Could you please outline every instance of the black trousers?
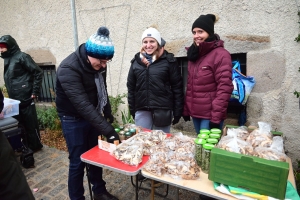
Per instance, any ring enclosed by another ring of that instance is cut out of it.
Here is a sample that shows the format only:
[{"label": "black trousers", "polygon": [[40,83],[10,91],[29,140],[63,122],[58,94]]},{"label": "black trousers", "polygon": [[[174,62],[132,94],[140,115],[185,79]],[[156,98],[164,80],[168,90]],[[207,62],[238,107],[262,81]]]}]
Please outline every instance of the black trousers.
[{"label": "black trousers", "polygon": [[25,132],[27,146],[32,150],[35,151],[41,149],[43,146],[41,142],[40,135],[39,125],[38,123],[36,109],[34,102],[32,102],[32,104],[24,108],[20,107],[19,110],[19,114],[20,115],[14,116],[24,128],[26,133]]},{"label": "black trousers", "polygon": [[19,162],[18,162],[13,150],[4,134],[0,131],[0,189],[0,199],[4,199],[33,200],[35,199],[27,182],[24,173],[23,173]]}]

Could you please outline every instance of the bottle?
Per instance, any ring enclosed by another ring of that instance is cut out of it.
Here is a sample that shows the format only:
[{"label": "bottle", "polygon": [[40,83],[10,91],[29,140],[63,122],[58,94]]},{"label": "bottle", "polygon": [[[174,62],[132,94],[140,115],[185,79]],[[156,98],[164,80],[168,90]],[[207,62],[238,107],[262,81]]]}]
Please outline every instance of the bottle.
[{"label": "bottle", "polygon": [[199,132],[199,134],[208,134],[209,135],[210,134],[210,130],[206,129],[201,129]]},{"label": "bottle", "polygon": [[208,174],[209,170],[210,158],[210,154],[211,150],[214,146],[213,144],[205,143],[207,144],[203,144],[202,154],[202,158],[201,169],[204,173]]},{"label": "bottle", "polygon": [[195,142],[195,153],[194,157],[198,166],[201,167],[202,159],[202,145],[206,143],[206,140],[204,139],[196,138],[194,142]]},{"label": "bottle", "polygon": [[223,132],[219,129],[217,128],[213,128],[209,130],[211,131],[209,132],[217,134],[221,134]]},{"label": "bottle", "polygon": [[127,132],[125,132],[125,140],[129,139],[132,135],[133,134],[129,131]]},{"label": "bottle", "polygon": [[119,136],[121,143],[124,139],[125,141],[125,132],[121,130],[119,133]]}]

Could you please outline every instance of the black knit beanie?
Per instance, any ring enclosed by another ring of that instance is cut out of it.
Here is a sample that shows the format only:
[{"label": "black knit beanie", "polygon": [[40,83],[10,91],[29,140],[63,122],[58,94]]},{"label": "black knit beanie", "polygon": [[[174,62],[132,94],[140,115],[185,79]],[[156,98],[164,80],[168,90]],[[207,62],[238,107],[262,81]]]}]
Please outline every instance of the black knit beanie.
[{"label": "black knit beanie", "polygon": [[194,22],[192,26],[192,32],[195,27],[200,28],[204,30],[211,36],[215,35],[214,34],[214,24],[216,20],[216,16],[213,14],[209,14],[205,15],[200,15]]}]

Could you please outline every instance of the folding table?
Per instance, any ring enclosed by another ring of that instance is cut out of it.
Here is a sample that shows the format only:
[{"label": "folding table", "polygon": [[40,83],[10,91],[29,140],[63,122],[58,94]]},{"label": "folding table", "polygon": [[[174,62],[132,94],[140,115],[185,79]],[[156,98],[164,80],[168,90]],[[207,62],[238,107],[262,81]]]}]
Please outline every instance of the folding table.
[{"label": "folding table", "polygon": [[97,146],[95,146],[95,147],[86,152],[81,155],[81,161],[86,163],[87,175],[91,199],[93,199],[92,194],[89,177],[89,165],[92,165],[100,167],[106,168],[115,172],[123,174],[130,176],[136,176],[136,182],[135,186],[136,192],[136,200],[138,199],[138,179],[136,175],[140,172],[141,169],[144,165],[149,159],[149,156],[143,156],[142,161],[138,166],[133,166],[126,164],[121,161],[118,160],[107,152],[101,149]]},{"label": "folding table", "polygon": [[[217,191],[214,189],[213,182],[208,179],[208,174],[206,174],[201,171],[200,176],[200,178],[196,180],[186,180],[174,179],[170,177],[166,176],[159,177],[152,174],[142,169],[142,175],[150,179],[172,185],[176,187],[188,190],[197,193],[201,194],[218,199],[231,200],[235,200],[236,198],[230,196]],[[295,182],[291,160],[292,159],[288,158],[287,161],[289,164],[289,172],[288,179],[292,184],[295,188]],[[152,188],[151,199],[152,200],[154,200],[154,188]]]}]

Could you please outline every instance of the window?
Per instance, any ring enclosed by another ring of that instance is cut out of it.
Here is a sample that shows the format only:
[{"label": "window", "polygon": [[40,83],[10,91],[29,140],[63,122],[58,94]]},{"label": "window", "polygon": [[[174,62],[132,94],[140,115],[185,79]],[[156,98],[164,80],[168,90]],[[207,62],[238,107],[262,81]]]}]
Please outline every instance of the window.
[{"label": "window", "polygon": [[188,61],[187,57],[178,57],[175,59],[177,59],[179,66],[181,69],[181,74],[183,79],[183,83],[184,93],[185,95],[187,82],[188,70]]},{"label": "window", "polygon": [[43,65],[39,67],[43,70],[43,79],[41,88],[40,95],[38,99],[39,102],[51,102],[55,100],[55,89],[56,73],[55,66],[53,65]]}]

